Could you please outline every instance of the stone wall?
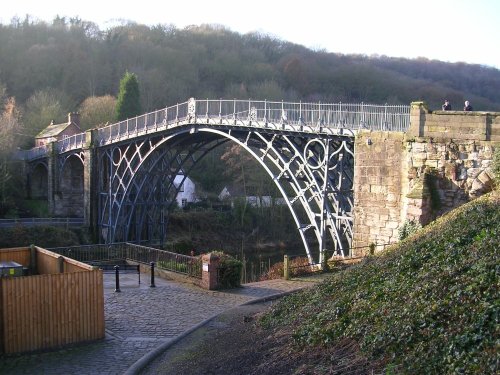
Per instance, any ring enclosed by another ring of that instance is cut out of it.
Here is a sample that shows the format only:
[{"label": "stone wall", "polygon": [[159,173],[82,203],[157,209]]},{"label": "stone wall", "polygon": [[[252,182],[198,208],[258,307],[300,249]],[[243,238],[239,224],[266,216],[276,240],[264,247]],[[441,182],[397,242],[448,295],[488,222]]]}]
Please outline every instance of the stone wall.
[{"label": "stone wall", "polygon": [[62,171],[62,174],[57,184],[58,188],[54,195],[54,215],[62,217],[84,217],[84,185],[83,176],[84,174],[83,163],[77,156],[72,156],[67,159]]},{"label": "stone wall", "polygon": [[369,244],[376,244],[375,251],[383,249],[383,244],[392,243],[398,241],[400,227],[409,219],[425,225],[439,216],[491,190],[493,185],[492,159],[495,149],[500,146],[500,113],[445,111],[430,112],[422,102],[412,103],[410,128],[407,133],[370,132],[366,131],[359,133],[355,142],[354,193],[354,255],[363,255],[369,253]]},{"label": "stone wall", "polygon": [[408,186],[409,190],[406,196],[405,218],[409,220],[413,220],[424,224],[460,205],[491,190],[493,186],[493,173],[491,167],[494,145],[490,142],[467,140],[445,140],[437,141],[425,138],[406,140],[406,157]]},{"label": "stone wall", "polygon": [[412,102],[411,107],[410,128],[407,133],[408,137],[423,137],[444,140],[442,139],[487,141],[500,142],[500,112],[488,112],[440,111],[430,111],[427,107],[424,102]]},{"label": "stone wall", "polygon": [[402,187],[406,184],[403,179],[405,164],[402,156],[405,152],[403,145],[404,133],[392,132],[375,132],[366,131],[358,133],[355,142],[354,188],[354,228],[353,255],[364,255],[369,251],[368,246],[373,243],[377,245],[376,251],[383,249],[385,244],[397,241],[398,235],[398,228],[401,221],[403,194]]}]

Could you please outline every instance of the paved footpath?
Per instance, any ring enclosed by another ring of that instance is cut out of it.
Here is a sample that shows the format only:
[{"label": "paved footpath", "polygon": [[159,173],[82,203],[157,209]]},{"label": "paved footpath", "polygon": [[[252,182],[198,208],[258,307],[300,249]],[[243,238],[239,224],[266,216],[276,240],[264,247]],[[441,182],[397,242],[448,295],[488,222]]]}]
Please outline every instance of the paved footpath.
[{"label": "paved footpath", "polygon": [[233,307],[261,298],[310,286],[312,281],[295,281],[275,280],[246,284],[242,287],[224,291],[207,291],[188,284],[169,281],[156,278],[156,288],[150,288],[146,275],[142,275],[142,284],[138,285],[136,275],[123,275],[121,279],[121,293],[113,293],[114,285],[111,275],[104,275],[106,338],[94,343],[80,345],[56,351],[41,353],[0,357],[0,374],[80,374],[122,374],[143,356],[205,320]]}]

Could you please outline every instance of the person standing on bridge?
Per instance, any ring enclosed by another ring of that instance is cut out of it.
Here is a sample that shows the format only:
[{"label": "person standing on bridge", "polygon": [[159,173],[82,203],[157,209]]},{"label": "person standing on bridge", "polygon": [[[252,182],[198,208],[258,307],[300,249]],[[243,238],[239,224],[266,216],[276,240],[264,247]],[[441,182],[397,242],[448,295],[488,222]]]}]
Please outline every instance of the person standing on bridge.
[{"label": "person standing on bridge", "polygon": [[448,111],[452,109],[451,106],[451,105],[447,99],[445,99],[445,101],[443,105],[442,106],[442,110],[444,111]]},{"label": "person standing on bridge", "polygon": [[473,111],[473,107],[471,106],[469,101],[465,101],[464,111]]}]

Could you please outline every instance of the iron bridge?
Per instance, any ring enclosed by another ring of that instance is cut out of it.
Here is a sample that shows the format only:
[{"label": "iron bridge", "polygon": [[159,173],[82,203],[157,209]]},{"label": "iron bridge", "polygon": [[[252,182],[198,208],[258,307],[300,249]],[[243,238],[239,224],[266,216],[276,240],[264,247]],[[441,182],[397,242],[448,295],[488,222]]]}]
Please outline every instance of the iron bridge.
[{"label": "iron bridge", "polygon": [[[333,250],[337,255],[344,256],[348,254],[353,239],[353,205],[354,137],[360,129],[395,131],[405,131],[409,128],[410,106],[398,106],[336,103],[297,103],[243,100],[197,100],[192,98],[185,102],[58,141],[55,146],[58,155],[60,168],[64,168],[65,161],[74,154],[84,163],[84,149],[91,150],[97,191],[97,226],[102,242],[110,243],[126,241],[165,240],[168,215],[180,185],[174,185],[174,177],[182,170],[185,178],[196,164],[212,150],[228,142],[233,142],[244,148],[261,166],[273,180],[290,211],[310,262],[323,261],[323,250]],[[48,153],[45,148],[30,150],[29,160],[42,158]]]}]

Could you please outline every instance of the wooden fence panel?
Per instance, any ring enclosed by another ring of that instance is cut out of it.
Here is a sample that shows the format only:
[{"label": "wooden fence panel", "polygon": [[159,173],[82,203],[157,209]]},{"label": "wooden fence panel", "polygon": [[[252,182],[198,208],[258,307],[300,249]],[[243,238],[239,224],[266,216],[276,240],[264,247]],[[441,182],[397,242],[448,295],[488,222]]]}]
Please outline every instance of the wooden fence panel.
[{"label": "wooden fence panel", "polygon": [[49,254],[47,254],[46,250],[37,247],[36,262],[37,273],[40,275],[53,274],[59,273],[59,260],[55,257]]},{"label": "wooden fence panel", "polygon": [[43,275],[27,277],[5,278],[0,280],[0,292],[1,302],[0,315],[3,319],[3,331],[2,339],[4,352],[11,353],[37,350],[60,346],[78,342],[96,340],[104,337],[104,310],[103,279],[101,269],[92,271]]},{"label": "wooden fence panel", "polygon": [[[42,248],[36,247],[37,251],[37,270],[39,274],[52,274],[59,273],[60,270],[59,265],[59,259],[61,255]],[[93,269],[93,267],[91,266],[73,259],[63,256],[62,258],[64,259],[63,266],[64,272],[79,272]]]},{"label": "wooden fence panel", "polygon": [[24,247],[26,248],[8,248],[0,250],[0,261],[13,261],[22,265],[25,267],[28,267],[30,262],[30,248]]},{"label": "wooden fence panel", "polygon": [[59,261],[58,259],[59,255],[39,247],[36,247],[37,255],[37,272],[39,275],[48,274],[55,274],[59,273]]},{"label": "wooden fence panel", "polygon": [[0,353],[4,353],[4,313],[3,302],[2,304],[3,298],[3,289],[0,280]]}]

